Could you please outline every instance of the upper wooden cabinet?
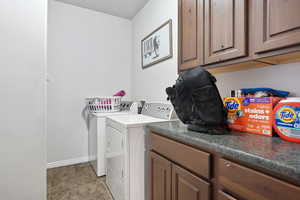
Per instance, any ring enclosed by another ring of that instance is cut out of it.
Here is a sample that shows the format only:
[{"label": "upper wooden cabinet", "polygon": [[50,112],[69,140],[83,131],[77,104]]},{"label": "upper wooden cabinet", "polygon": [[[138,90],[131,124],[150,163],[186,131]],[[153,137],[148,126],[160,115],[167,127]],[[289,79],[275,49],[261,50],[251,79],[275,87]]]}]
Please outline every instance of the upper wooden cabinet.
[{"label": "upper wooden cabinet", "polygon": [[255,0],[253,13],[254,11],[255,22],[254,26],[255,34],[255,52],[259,53],[276,49],[293,45],[300,43],[300,0]]},{"label": "upper wooden cabinet", "polygon": [[205,64],[208,64],[245,56],[247,55],[246,42],[246,18],[247,20],[246,11],[246,0],[205,0],[205,32],[204,36],[205,40],[205,46],[204,50],[205,54]]},{"label": "upper wooden cabinet", "polygon": [[179,65],[179,69],[182,70],[195,67],[204,64],[203,59],[203,31],[204,27],[203,18],[204,7],[203,0],[179,0],[179,28],[178,32],[179,36],[178,44],[179,48],[178,54],[179,53],[178,59]]},{"label": "upper wooden cabinet", "polygon": [[300,0],[178,0],[179,4],[178,29],[178,67],[180,71],[196,67],[200,65],[212,72],[226,72],[259,67],[279,63],[299,62],[300,42]]}]

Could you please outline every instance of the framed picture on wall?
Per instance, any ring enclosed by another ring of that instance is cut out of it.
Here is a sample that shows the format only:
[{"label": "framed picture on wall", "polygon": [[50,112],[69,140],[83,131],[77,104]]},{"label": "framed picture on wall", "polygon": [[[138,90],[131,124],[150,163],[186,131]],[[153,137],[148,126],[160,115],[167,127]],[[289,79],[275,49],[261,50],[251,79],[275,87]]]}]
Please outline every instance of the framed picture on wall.
[{"label": "framed picture on wall", "polygon": [[172,21],[171,19],[166,22],[156,29],[142,40],[141,43],[142,68],[144,69],[148,67],[171,58],[173,56],[172,39]]}]

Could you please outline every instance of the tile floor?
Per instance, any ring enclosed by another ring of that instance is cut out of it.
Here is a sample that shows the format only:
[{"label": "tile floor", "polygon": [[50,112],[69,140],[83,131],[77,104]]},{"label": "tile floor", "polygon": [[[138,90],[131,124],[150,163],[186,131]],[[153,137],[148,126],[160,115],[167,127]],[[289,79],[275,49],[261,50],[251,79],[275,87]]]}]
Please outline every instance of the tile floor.
[{"label": "tile floor", "polygon": [[91,167],[87,162],[82,164],[74,165],[70,166],[51,169],[47,171],[48,196],[48,200],[113,200],[105,184],[105,177],[98,178],[95,173]]}]

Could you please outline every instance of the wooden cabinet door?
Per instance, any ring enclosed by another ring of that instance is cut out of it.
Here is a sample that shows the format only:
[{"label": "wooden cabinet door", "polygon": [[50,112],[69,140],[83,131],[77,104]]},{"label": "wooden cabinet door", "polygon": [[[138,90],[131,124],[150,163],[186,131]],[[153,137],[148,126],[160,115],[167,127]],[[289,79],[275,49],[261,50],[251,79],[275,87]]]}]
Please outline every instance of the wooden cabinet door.
[{"label": "wooden cabinet door", "polygon": [[254,23],[252,28],[255,30],[255,52],[258,53],[285,47],[293,45],[300,43],[300,0],[255,0],[253,12],[255,17]]},{"label": "wooden cabinet door", "polygon": [[205,0],[205,55],[205,64],[213,63],[231,59],[245,56],[247,55],[246,42],[246,20],[247,16],[246,7],[246,0]]},{"label": "wooden cabinet door", "polygon": [[264,174],[254,170],[230,161],[224,159],[220,159],[219,164],[219,182],[226,190],[230,191],[240,197],[244,199],[251,200],[280,200],[289,199],[293,200],[300,199],[300,187],[295,186]]},{"label": "wooden cabinet door", "polygon": [[218,200],[237,200],[237,199],[233,197],[228,194],[225,193],[221,191],[218,191]]},{"label": "wooden cabinet door", "polygon": [[[175,141],[171,139],[164,137],[154,133],[151,133],[149,139],[150,146],[152,150],[158,152],[165,157],[182,166],[198,176],[205,177],[206,179],[210,179],[211,171],[211,154],[202,151],[186,145]],[[180,151],[176,150],[180,149]]]},{"label": "wooden cabinet door", "polygon": [[203,38],[204,22],[203,15],[204,11],[203,0],[178,0],[179,4],[178,19],[178,46],[179,44],[178,53],[178,63],[179,71],[195,67],[204,63],[203,60]]},{"label": "wooden cabinet door", "polygon": [[153,152],[150,152],[150,188],[151,186],[150,199],[153,200],[171,200],[171,162],[165,159],[157,154]]},{"label": "wooden cabinet door", "polygon": [[210,184],[178,166],[177,166],[173,164],[172,169],[172,200],[210,200]]}]

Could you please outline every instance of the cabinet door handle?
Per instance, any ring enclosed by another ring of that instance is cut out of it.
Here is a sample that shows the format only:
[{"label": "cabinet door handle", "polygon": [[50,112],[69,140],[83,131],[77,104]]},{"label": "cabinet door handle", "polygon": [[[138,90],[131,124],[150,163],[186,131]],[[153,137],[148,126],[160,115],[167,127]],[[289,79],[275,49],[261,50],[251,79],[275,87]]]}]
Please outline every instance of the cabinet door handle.
[{"label": "cabinet door handle", "polygon": [[225,166],[227,167],[231,167],[231,164],[229,162],[225,162]]}]

